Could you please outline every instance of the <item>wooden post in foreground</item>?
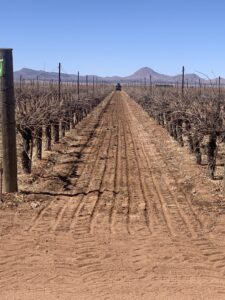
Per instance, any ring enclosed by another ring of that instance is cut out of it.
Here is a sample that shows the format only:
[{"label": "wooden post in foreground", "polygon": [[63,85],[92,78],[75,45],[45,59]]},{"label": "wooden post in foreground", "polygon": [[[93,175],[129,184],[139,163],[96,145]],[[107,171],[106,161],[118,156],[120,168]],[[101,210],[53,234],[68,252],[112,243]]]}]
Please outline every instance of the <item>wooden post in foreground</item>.
[{"label": "wooden post in foreground", "polygon": [[14,84],[13,79],[13,68],[12,49],[0,49],[0,166],[2,161],[3,181],[3,192],[11,193],[12,192],[17,192],[18,188],[17,183],[17,161],[16,134],[15,111]]}]

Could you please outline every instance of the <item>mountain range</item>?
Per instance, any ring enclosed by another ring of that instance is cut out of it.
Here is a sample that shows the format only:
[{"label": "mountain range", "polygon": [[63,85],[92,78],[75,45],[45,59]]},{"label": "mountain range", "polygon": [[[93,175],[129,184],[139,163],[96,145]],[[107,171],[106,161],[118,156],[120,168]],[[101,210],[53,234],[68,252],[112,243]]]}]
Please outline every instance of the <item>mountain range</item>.
[{"label": "mountain range", "polygon": [[[140,81],[145,82],[149,84],[151,78],[152,83],[171,84],[182,83],[182,76],[183,75],[179,74],[175,76],[171,76],[159,73],[148,67],[143,67],[131,75],[124,77],[117,76],[107,77],[102,77],[94,75],[88,75],[88,80],[91,81],[93,80],[93,76],[97,81],[112,82],[112,83],[119,82],[123,83],[126,82],[131,82]],[[31,80],[39,78],[39,80],[45,81],[58,80],[58,72],[48,72],[41,70],[35,70],[27,68],[22,69],[14,72],[14,79],[19,81],[21,77],[22,78],[27,80]],[[191,74],[185,74],[185,82],[188,82],[190,84],[198,84],[200,80],[203,83],[208,84],[212,83],[213,84],[218,82],[218,77],[211,80],[206,80],[197,75],[193,73]],[[61,81],[67,81],[71,82],[73,81],[77,81],[78,75],[62,73],[61,76]],[[85,82],[87,76],[80,76],[80,81]],[[225,79],[221,78],[221,84],[225,84]]]}]

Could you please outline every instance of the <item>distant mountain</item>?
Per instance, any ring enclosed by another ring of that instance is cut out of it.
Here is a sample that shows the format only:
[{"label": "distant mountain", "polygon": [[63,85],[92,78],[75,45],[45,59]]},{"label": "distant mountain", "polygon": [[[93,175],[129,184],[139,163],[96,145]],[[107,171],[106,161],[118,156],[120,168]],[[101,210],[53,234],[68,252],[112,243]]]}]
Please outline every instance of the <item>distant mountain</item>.
[{"label": "distant mountain", "polygon": [[125,77],[128,79],[133,80],[138,80],[146,78],[147,78],[151,77],[149,76],[156,77],[160,75],[161,76],[165,76],[166,75],[162,75],[156,72],[150,68],[146,67],[144,67],[140,69],[133,74],[129,76]]},{"label": "distant mountain", "polygon": [[[23,79],[30,80],[37,79],[45,81],[50,81],[52,80],[57,81],[58,79],[58,73],[56,72],[48,72],[41,70],[36,70],[25,68],[22,69],[14,72],[14,79],[16,80],[20,80],[21,75]],[[64,81],[68,81],[73,82],[71,81],[76,81],[78,77],[78,75],[72,74],[61,73],[61,80]],[[89,80],[93,80],[93,76],[94,77],[100,80],[102,78],[101,77],[93,75],[89,75]],[[86,79],[86,76],[80,76],[80,80],[83,81],[87,80]]]},{"label": "distant mountain", "polygon": [[[101,77],[94,75],[88,75],[89,82],[93,80],[93,77],[99,81],[112,82],[112,83],[119,82],[125,83],[123,82],[146,81],[149,85],[150,79],[150,75],[152,83],[171,84],[182,83],[182,75],[180,74],[173,76],[158,73],[152,69],[147,67],[143,67],[131,75],[124,77],[117,76],[107,77]],[[39,78],[39,80],[48,81],[52,80],[57,81],[58,79],[58,72],[48,72],[41,70],[34,70],[26,68],[14,72],[14,79],[18,81],[22,75],[22,79],[31,80]],[[218,78],[210,80],[206,80],[202,78],[195,74],[185,74],[185,83],[187,80],[189,84],[197,84],[200,82],[210,84],[210,83],[214,84],[218,82]],[[73,74],[69,74],[61,73],[61,81],[77,81],[77,75]],[[85,82],[87,76],[80,76],[80,81]],[[225,84],[225,79],[221,78],[221,84]]]},{"label": "distant mountain", "polygon": [[[146,79],[149,82],[151,75],[151,81],[154,83],[168,83],[173,84],[179,82],[179,83],[182,82],[182,75],[171,76],[158,73],[155,71],[147,67],[145,67],[140,69],[133,74],[125,78],[128,80],[132,80],[130,81],[137,80],[142,80]],[[200,79],[203,83],[203,81],[206,81],[198,76],[199,75],[193,74],[185,74],[185,81],[187,81],[187,79],[190,84],[198,83]]]}]

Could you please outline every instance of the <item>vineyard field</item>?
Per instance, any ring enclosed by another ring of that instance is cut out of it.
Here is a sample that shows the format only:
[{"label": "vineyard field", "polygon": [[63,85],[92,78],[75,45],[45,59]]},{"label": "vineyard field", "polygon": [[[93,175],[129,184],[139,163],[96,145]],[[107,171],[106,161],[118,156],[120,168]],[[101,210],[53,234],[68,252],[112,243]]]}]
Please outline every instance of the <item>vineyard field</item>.
[{"label": "vineyard field", "polygon": [[[190,153],[188,139],[187,118],[183,118],[182,131],[184,145],[180,144],[178,127],[178,140],[167,133],[166,122],[162,122],[161,115],[153,112],[162,111],[160,103],[150,96],[148,102],[143,92],[139,95],[140,90],[127,86],[124,91],[112,91],[105,97],[107,89],[100,96],[105,98],[95,105],[56,143],[41,158],[34,161],[31,172],[27,174],[19,173],[19,192],[13,196],[6,195],[0,210],[0,233],[1,237],[0,258],[0,299],[36,299],[125,299],[225,299],[224,277],[225,273],[225,243],[223,238],[225,223],[225,206],[221,180],[211,180],[219,174],[210,173],[210,168],[196,164],[196,152]],[[175,103],[179,116],[173,119],[176,125],[181,117],[181,108]],[[23,126],[30,124],[36,118],[34,114]],[[21,103],[19,116],[22,121],[23,107]],[[165,113],[172,110],[173,104],[170,93],[170,108]],[[191,129],[200,130],[194,124]],[[42,119],[48,120],[47,113]],[[204,138],[211,133],[206,131]]]}]

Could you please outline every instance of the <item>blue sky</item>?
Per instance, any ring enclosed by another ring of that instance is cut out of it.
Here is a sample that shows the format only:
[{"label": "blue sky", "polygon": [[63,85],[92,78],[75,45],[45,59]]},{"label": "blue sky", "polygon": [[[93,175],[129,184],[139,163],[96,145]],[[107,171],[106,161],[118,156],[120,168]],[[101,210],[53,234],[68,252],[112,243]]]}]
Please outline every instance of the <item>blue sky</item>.
[{"label": "blue sky", "polygon": [[172,75],[180,73],[183,64],[187,73],[198,72],[206,73],[209,77],[220,76],[225,77],[225,1],[181,0],[162,1],[142,0],[137,1],[119,0],[108,1],[98,0],[65,0],[61,1],[45,0],[32,1],[24,0],[15,0],[13,1],[1,1],[1,12],[2,24],[7,24],[0,35],[0,47],[12,47],[14,51],[14,70],[24,67],[49,71],[57,71],[58,62],[62,63],[63,71],[67,73],[75,73],[79,70],[81,74],[94,74],[104,76],[118,75],[123,76],[129,75],[141,67],[148,66],[161,73]]}]

